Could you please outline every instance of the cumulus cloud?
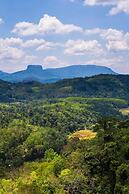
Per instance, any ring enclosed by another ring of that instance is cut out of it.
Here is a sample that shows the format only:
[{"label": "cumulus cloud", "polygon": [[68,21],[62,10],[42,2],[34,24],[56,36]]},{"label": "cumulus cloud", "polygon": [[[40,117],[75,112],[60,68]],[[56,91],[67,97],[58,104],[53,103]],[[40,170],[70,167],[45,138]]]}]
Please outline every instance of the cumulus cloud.
[{"label": "cumulus cloud", "polygon": [[129,14],[129,1],[127,0],[120,0],[118,1],[117,1],[115,6],[110,10],[109,14],[111,15],[115,15],[122,12]]},{"label": "cumulus cloud", "polygon": [[66,66],[66,63],[62,61],[55,56],[48,56],[44,58],[43,63],[44,64],[46,68],[52,68]]},{"label": "cumulus cloud", "polygon": [[[30,54],[21,48],[14,47],[5,45],[6,44],[0,44],[0,62],[1,60],[0,66],[1,66],[3,70],[11,72],[22,69],[22,68],[24,69],[25,68],[26,64],[35,63],[36,63],[38,59],[37,56],[33,55]],[[24,65],[24,68],[23,67]]]},{"label": "cumulus cloud", "polygon": [[6,47],[11,46],[18,46],[23,44],[23,43],[22,39],[18,38],[16,38],[10,37],[12,38],[7,38],[3,39],[5,38],[0,38],[0,44],[1,48],[2,46]]},{"label": "cumulus cloud", "polygon": [[1,47],[0,45],[0,60],[4,60],[4,62],[8,62],[6,61],[12,62],[23,58],[24,56],[24,51],[21,50],[21,49],[10,47]]},{"label": "cumulus cloud", "polygon": [[40,44],[44,44],[47,42],[43,39],[31,39],[29,40],[28,40],[22,43],[22,46],[26,48],[35,47],[42,45]]},{"label": "cumulus cloud", "polygon": [[35,47],[36,47],[36,51],[41,51],[54,49],[59,45],[56,43],[47,41],[43,39],[30,39],[32,40],[28,40],[22,43],[22,47],[26,48]]},{"label": "cumulus cloud", "polygon": [[0,45],[6,47],[11,47],[9,46],[14,47],[29,48],[36,48],[37,51],[40,51],[53,49],[57,47],[58,46],[60,46],[60,44],[52,42],[47,41],[43,39],[31,39],[24,41],[22,40],[24,39],[19,38],[15,38],[11,37],[9,38],[0,38]]},{"label": "cumulus cloud", "polygon": [[[60,43],[50,42],[43,39],[36,39],[38,38],[32,39],[24,40],[20,38],[11,37],[9,38],[0,38],[0,56],[1,64],[18,64],[18,65],[17,69],[19,69],[18,67],[23,66],[24,63],[24,66],[29,63],[35,63],[39,62],[40,63],[42,62],[42,58],[41,55],[37,54],[36,55],[36,51],[41,52],[39,51],[44,51],[57,48],[58,47],[62,45]],[[54,57],[50,56],[52,57],[45,58],[45,61],[48,67],[51,66],[58,66],[62,64],[62,62]],[[10,71],[11,71],[9,68],[7,69]],[[33,48],[33,52],[32,50]]]},{"label": "cumulus cloud", "polygon": [[77,64],[95,64],[107,66],[112,68],[116,71],[120,72],[120,71],[124,73],[129,72],[129,62],[128,64],[129,58],[129,33],[121,30],[118,30],[110,28],[108,29],[95,28],[93,29],[86,29],[85,32],[85,38],[80,40],[70,40],[66,42],[65,47],[64,53],[72,57],[73,62],[74,60],[73,56],[77,56],[74,63]]},{"label": "cumulus cloud", "polygon": [[59,44],[61,43],[57,43],[44,41],[44,43],[43,43],[35,50],[39,51],[52,50],[57,48],[63,45]]},{"label": "cumulus cloud", "polygon": [[107,50],[120,51],[129,51],[129,33],[125,33],[121,31],[114,29],[108,29],[106,30],[102,30],[102,33],[101,31],[100,35],[106,42],[106,47],[109,49]]},{"label": "cumulus cloud", "polygon": [[40,19],[39,23],[35,24],[36,23],[24,22],[20,22],[16,24],[12,32],[21,36],[41,35],[50,34],[68,34],[72,32],[81,32],[83,31],[82,28],[73,24],[64,24],[55,17],[54,16],[50,16],[46,14],[46,15],[42,16],[44,17]]},{"label": "cumulus cloud", "polygon": [[[9,62],[10,63],[16,63],[22,61],[26,61],[24,62],[29,61],[27,62],[32,61],[33,58],[34,60],[34,57],[30,55],[28,55],[26,51],[22,48],[25,47],[31,47],[35,45],[30,44],[31,41],[34,42],[32,41],[34,40],[30,40],[30,42],[26,41],[25,42],[21,39],[20,38],[16,38],[10,37],[12,38],[6,38],[4,39],[0,38],[0,60],[4,62],[5,63]],[[42,42],[41,43],[42,45]]]},{"label": "cumulus cloud", "polygon": [[87,41],[83,40],[69,40],[65,45],[65,54],[72,55],[84,55],[88,54],[92,55],[96,54],[94,55],[98,55],[102,54],[103,50],[100,43],[96,40],[85,40]]},{"label": "cumulus cloud", "polygon": [[[83,0],[84,5],[87,6],[111,6],[111,8],[109,12],[110,15],[115,15],[122,12],[128,14],[129,14],[129,0]],[[77,0],[69,0],[73,2]]]},{"label": "cumulus cloud", "polygon": [[107,29],[96,28],[94,29],[89,29],[85,30],[85,34],[86,36],[88,35],[92,36],[96,35],[100,37],[103,40],[100,40],[104,42],[102,43],[106,45],[105,46],[108,50],[113,51],[129,51],[129,33],[114,29],[111,28]]},{"label": "cumulus cloud", "polygon": [[25,56],[23,55],[25,54],[23,50],[16,47],[14,47],[22,44],[22,40],[18,38],[8,38],[2,39],[1,37],[0,42],[0,60],[3,60],[7,62],[8,61],[12,61],[20,59]]}]

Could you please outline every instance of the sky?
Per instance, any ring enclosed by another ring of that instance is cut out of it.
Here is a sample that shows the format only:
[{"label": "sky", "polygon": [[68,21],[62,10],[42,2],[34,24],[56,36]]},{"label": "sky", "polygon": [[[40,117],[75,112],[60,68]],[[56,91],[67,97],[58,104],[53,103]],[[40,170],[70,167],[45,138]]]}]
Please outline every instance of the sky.
[{"label": "sky", "polygon": [[94,64],[108,67],[119,73],[129,74],[129,0],[20,0],[22,1],[14,0],[0,0],[0,70],[8,72],[13,72],[25,69],[28,64],[39,64],[43,65],[43,68],[52,68],[72,65],[85,64]]}]

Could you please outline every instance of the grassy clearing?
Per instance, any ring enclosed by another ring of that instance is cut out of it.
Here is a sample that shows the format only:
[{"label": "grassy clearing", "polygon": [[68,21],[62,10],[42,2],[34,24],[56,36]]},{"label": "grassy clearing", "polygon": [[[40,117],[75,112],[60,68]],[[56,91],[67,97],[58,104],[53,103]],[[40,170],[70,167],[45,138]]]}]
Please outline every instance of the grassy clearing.
[{"label": "grassy clearing", "polygon": [[80,140],[88,140],[92,139],[96,137],[97,133],[90,130],[81,130],[79,131],[78,131],[69,136],[69,139],[78,137]]},{"label": "grassy clearing", "polygon": [[120,112],[124,115],[129,115],[129,108],[122,108],[124,109],[120,109]]}]

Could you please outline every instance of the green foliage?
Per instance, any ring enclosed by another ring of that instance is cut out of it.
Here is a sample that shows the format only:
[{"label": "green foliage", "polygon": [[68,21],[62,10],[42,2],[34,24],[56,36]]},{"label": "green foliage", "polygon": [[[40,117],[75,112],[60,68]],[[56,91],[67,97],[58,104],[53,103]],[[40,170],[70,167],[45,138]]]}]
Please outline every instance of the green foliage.
[{"label": "green foliage", "polygon": [[[128,194],[129,188],[129,120],[123,120],[126,118],[118,110],[125,107],[129,104],[125,100],[108,98],[92,98],[70,97],[68,98],[52,99],[41,101],[24,102],[5,104],[0,104],[0,189],[0,194],[73,194],[93,194],[97,193],[110,194],[112,193],[117,194]],[[76,133],[76,131],[84,130],[86,128],[92,129],[92,130],[95,135],[93,139],[79,139],[78,137],[68,138],[71,133]],[[112,117],[115,115],[115,119],[101,118],[104,117]],[[36,92],[38,91],[36,87]]]},{"label": "green foliage", "polygon": [[3,102],[9,102],[26,101],[43,99],[52,98],[56,98],[73,97],[71,96],[78,97],[89,97],[110,98],[119,98],[128,100],[129,98],[129,85],[128,87],[129,80],[129,76],[127,75],[97,75],[97,76],[82,78],[67,79],[51,84],[41,84],[37,82],[20,83],[14,84],[2,81],[0,81],[0,101]]},{"label": "green foliage", "polygon": [[25,162],[23,161],[30,160],[34,160],[43,156],[46,150],[50,149],[48,148],[52,148],[56,151],[59,152],[62,148],[62,147],[65,143],[65,135],[56,129],[36,127],[23,122],[24,121],[14,121],[14,122],[10,124],[8,128],[2,128],[0,131],[0,163],[1,165],[6,167],[7,168],[13,168],[19,166]]}]

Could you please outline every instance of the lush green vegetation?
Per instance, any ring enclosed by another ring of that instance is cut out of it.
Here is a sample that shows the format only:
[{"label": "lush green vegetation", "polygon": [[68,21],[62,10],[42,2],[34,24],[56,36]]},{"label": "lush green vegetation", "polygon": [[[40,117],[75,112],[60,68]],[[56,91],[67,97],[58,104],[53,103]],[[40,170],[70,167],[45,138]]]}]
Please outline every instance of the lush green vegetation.
[{"label": "lush green vegetation", "polygon": [[105,98],[94,98],[68,97],[70,98],[52,99],[42,101],[22,102],[8,103],[4,103],[0,104],[0,126],[4,128],[4,127],[8,127],[8,124],[12,122],[14,119],[17,120],[22,120],[32,125],[36,125],[45,127],[49,127],[61,129],[64,131],[72,131],[70,132],[80,129],[84,129],[85,127],[89,127],[89,125],[94,124],[100,119],[103,117],[114,117],[123,118],[122,114],[119,111],[120,109],[129,107],[128,106],[128,102],[124,100],[119,99]]},{"label": "lush green vegetation", "polygon": [[[94,193],[102,193],[106,194],[115,193],[128,193],[129,189],[129,144],[128,146],[129,138],[129,121],[123,122],[112,120],[104,120],[94,126],[94,130],[97,131],[97,136],[89,140],[80,140],[77,138],[68,138],[66,146],[60,147],[62,143],[60,139],[55,139],[49,134],[51,129],[35,128],[33,127],[33,131],[29,137],[26,131],[31,130],[32,126],[27,125],[22,131],[21,129],[22,123],[15,123],[15,125],[10,126],[10,130],[8,129],[4,136],[4,139],[1,139],[1,159],[5,159],[5,154],[8,159],[1,167],[3,166],[0,183],[0,191],[2,194],[9,193],[24,194],[22,193],[33,194],[39,194],[46,193],[44,194],[55,193],[59,194],[72,193]],[[24,164],[20,165],[19,160],[21,153],[17,154],[18,149],[24,151],[23,160],[27,160]],[[16,129],[16,124],[18,128],[12,135],[8,132],[11,131],[11,127]],[[55,141],[61,149],[60,151],[56,148]],[[14,147],[8,151],[6,150],[9,145]],[[23,142],[24,137],[26,139],[22,145],[18,146],[19,143]],[[20,138],[19,131],[23,138]],[[54,141],[49,142],[49,138]],[[61,138],[60,134],[57,138]],[[2,153],[2,149],[6,154]],[[57,152],[53,151],[57,149]],[[4,166],[6,163],[6,169]],[[12,164],[13,159],[14,163]]]},{"label": "lush green vegetation", "polygon": [[[123,77],[110,76],[110,83],[109,76],[96,76],[92,78],[79,78],[71,80],[66,80],[53,84],[42,85],[38,83],[12,84],[1,81],[0,98],[2,103],[0,105],[0,175],[1,179],[0,184],[0,194],[8,194],[12,193],[21,194],[28,193],[26,194],[58,193],[62,194],[67,193],[118,193],[123,192],[127,193],[128,187],[123,181],[127,182],[128,170],[128,146],[123,145],[121,149],[122,142],[118,150],[118,142],[127,141],[128,128],[127,123],[123,123],[116,121],[105,121],[98,123],[103,117],[114,117],[118,119],[128,119],[128,114],[126,117],[119,111],[128,108],[128,102],[123,91]],[[92,138],[80,138],[74,134],[80,134],[85,128],[94,130]],[[68,96],[95,96],[96,98],[73,97],[61,98]],[[120,173],[124,173],[124,178],[120,179]],[[109,98],[116,96],[124,99]],[[122,165],[126,171],[122,172]],[[112,92],[112,90],[115,83],[115,88]],[[106,84],[106,91],[104,85],[104,84]],[[107,98],[101,98],[106,96]]]},{"label": "lush green vegetation", "polygon": [[83,78],[68,79],[60,81],[56,83],[50,84],[41,84],[37,82],[21,83],[15,84],[7,83],[9,82],[0,81],[0,101],[3,102],[27,101],[41,99],[56,98],[73,97],[97,97],[101,98],[102,97],[126,99],[127,101],[129,98],[129,76],[127,75],[100,75],[96,76]]},{"label": "lush green vegetation", "polygon": [[[119,110],[128,107],[128,102],[124,100],[111,98],[92,98],[71,97],[67,98],[56,98],[47,100],[26,102],[1,103],[0,106],[0,194],[77,194],[81,193],[86,194],[105,193],[103,194],[118,193],[128,193],[129,189],[129,166],[128,162],[129,158],[129,148],[128,144],[129,138],[129,125],[128,116],[124,116]],[[92,135],[92,138],[80,138],[76,134],[80,134],[80,132],[88,136]],[[93,131],[81,131],[86,128]],[[109,121],[108,117],[112,118]]]}]

